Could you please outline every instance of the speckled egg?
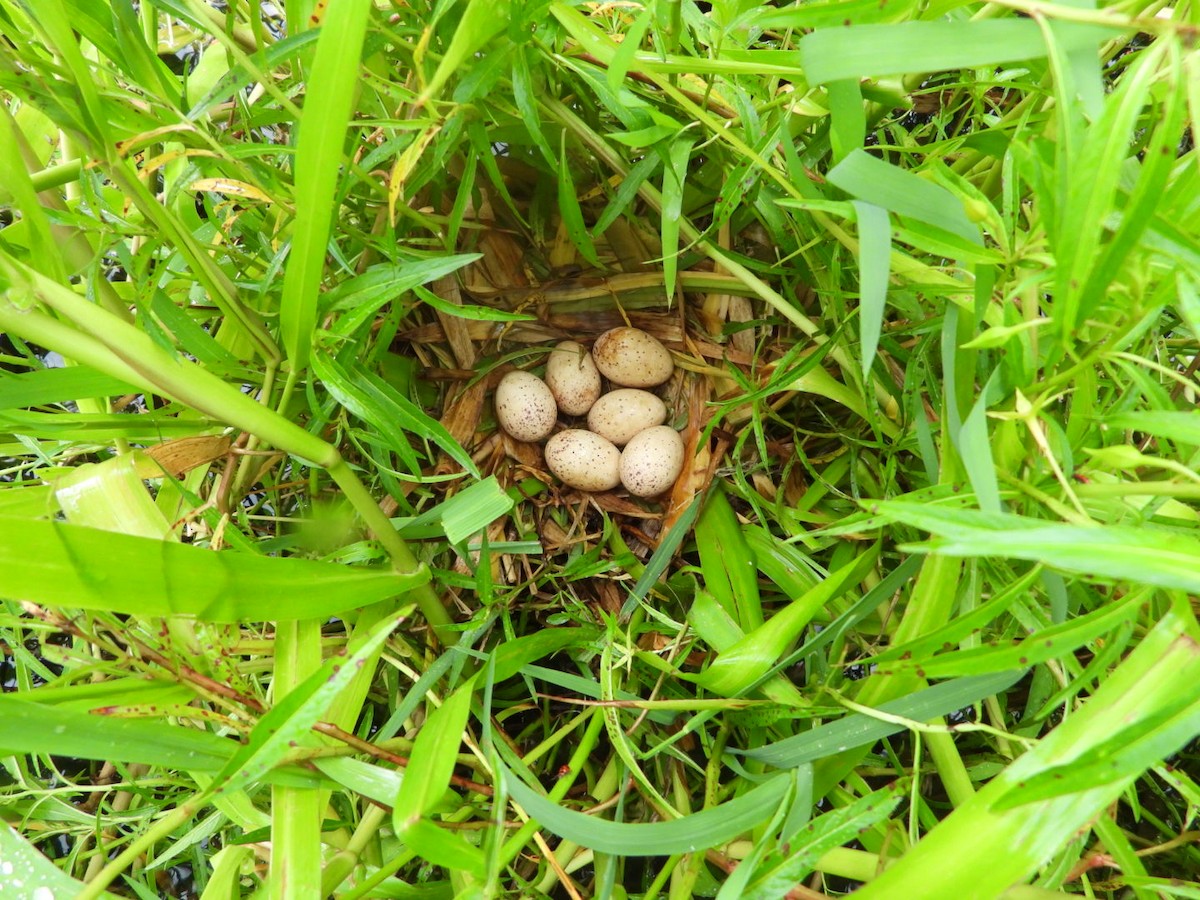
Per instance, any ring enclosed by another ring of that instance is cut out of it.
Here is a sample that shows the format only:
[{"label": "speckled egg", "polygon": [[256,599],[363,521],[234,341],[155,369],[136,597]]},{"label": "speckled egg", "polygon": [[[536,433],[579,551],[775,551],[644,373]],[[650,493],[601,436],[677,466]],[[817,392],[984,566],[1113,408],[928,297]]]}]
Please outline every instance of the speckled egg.
[{"label": "speckled egg", "polygon": [[640,329],[629,327],[618,327],[605,332],[596,339],[592,349],[592,354],[599,371],[613,383],[624,387],[643,388],[659,385],[669,379],[674,369],[673,361],[669,352],[655,337]]},{"label": "speckled egg", "polygon": [[600,395],[601,389],[601,377],[592,357],[585,347],[574,341],[563,341],[556,345],[549,355],[546,370],[546,383],[554,397],[561,412],[570,415],[582,415],[587,413]]},{"label": "speckled egg", "polygon": [[610,392],[600,397],[590,409],[587,420],[588,428],[618,446],[623,446],[638,433],[648,428],[660,425],[666,420],[667,412],[664,402],[653,394],[640,389],[622,388]]},{"label": "speckled egg", "polygon": [[503,430],[517,440],[531,442],[542,440],[550,434],[556,424],[558,409],[551,391],[539,377],[523,371],[514,371],[505,375],[496,389],[495,402],[497,421]]},{"label": "speckled egg", "polygon": [[619,466],[622,453],[611,443],[594,432],[570,428],[555,435],[545,445],[545,458],[547,466],[565,485],[588,492],[612,490],[620,481]]},{"label": "speckled egg", "polygon": [[635,435],[626,446],[620,457],[619,469],[620,481],[629,492],[635,496],[647,498],[657,496],[670,488],[682,472],[684,457],[684,446],[681,436],[671,427],[663,425],[649,428]]}]

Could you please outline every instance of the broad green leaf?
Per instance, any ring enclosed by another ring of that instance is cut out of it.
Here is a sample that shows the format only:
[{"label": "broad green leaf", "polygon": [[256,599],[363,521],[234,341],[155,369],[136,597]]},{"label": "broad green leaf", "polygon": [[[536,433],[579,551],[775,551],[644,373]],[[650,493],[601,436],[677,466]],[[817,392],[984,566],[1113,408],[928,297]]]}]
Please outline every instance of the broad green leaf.
[{"label": "broad green leaf", "polygon": [[467,0],[467,7],[458,20],[454,34],[435,72],[426,85],[417,101],[418,105],[424,104],[438,95],[447,81],[498,34],[507,28],[510,16],[511,0]]},{"label": "broad green leaf", "polygon": [[619,823],[567,809],[551,801],[523,783],[512,771],[500,765],[511,797],[548,831],[595,851],[633,856],[662,856],[700,851],[725,844],[770,818],[787,791],[789,778],[775,776],[736,798],[682,818],[657,823]]},{"label": "broad green leaf", "polygon": [[934,225],[975,244],[982,243],[978,226],[967,217],[964,201],[945,188],[913,173],[878,159],[862,149],[854,151],[827,173],[830,182],[858,199],[919,221]]},{"label": "broad green leaf", "polygon": [[417,573],[402,575],[389,570],[360,569],[303,559],[260,557],[233,551],[216,552],[191,545],[132,536],[55,522],[0,517],[0,568],[5,596],[57,607],[75,609],[96,609],[140,616],[190,615],[209,622],[237,622],[318,617],[322,618],[398,596],[428,581],[429,573],[423,566]]},{"label": "broad green leaf", "polygon": [[1200,411],[1160,411],[1121,412],[1104,418],[1104,423],[1110,427],[1145,432],[1156,436],[1183,443],[1200,446]]},{"label": "broad green leaf", "polygon": [[[76,896],[85,886],[64,873],[42,852],[31,845],[7,822],[0,822],[0,895],[15,898],[29,898],[33,900],[51,900],[58,897]],[[104,900],[116,900],[116,895],[106,891],[97,895]]]},{"label": "broad green leaf", "polygon": [[759,592],[756,561],[743,535],[742,529],[723,491],[715,490],[709,494],[697,522],[694,533],[702,570],[707,590],[735,620],[744,632],[760,626],[763,620]]},{"label": "broad green leaf", "polygon": [[465,871],[478,878],[485,877],[487,868],[484,856],[480,849],[452,831],[440,827],[427,819],[417,819],[407,826],[402,835],[404,843],[423,858],[452,872]]},{"label": "broad green leaf", "polygon": [[706,689],[724,696],[736,696],[746,690],[770,670],[822,607],[854,587],[873,567],[879,551],[878,545],[874,545],[775,614],[763,624],[720,653],[715,661],[695,681]]},{"label": "broad green leaf", "polygon": [[5,724],[5,732],[0,738],[0,745],[8,753],[49,753],[86,759],[113,760],[186,770],[218,772],[227,762],[239,744],[207,732],[157,721],[109,717],[76,710],[66,705],[48,706],[9,694],[0,696],[0,718]]},{"label": "broad green leaf", "polygon": [[430,714],[423,724],[412,749],[410,760],[394,804],[393,819],[398,835],[403,837],[407,828],[436,807],[448,787],[470,713],[471,702],[476,686],[474,679],[469,679],[443,702],[442,706]]},{"label": "broad green leaf", "polygon": [[[866,24],[845,28],[839,20],[836,26],[821,28],[803,37],[799,43],[805,76],[812,85],[841,79],[885,76],[979,67],[1044,57],[1047,51],[1041,30],[1033,20],[1008,18],[971,21],[920,21],[883,24]],[[1086,26],[1086,37],[1097,43],[1115,37],[1118,32],[1099,26]]]},{"label": "broad green leaf", "polygon": [[354,94],[360,80],[360,57],[372,0],[346,0],[338,4],[337,14],[326,17],[320,31],[313,65],[306,78],[307,89],[296,145],[294,198],[297,211],[284,279],[280,323],[286,352],[294,370],[306,368],[317,320],[318,298],[333,215],[336,210],[335,195],[344,152],[346,125],[352,113]]},{"label": "broad green leaf", "polygon": [[[807,732],[760,747],[733,751],[739,754],[779,768],[786,768],[836,755],[857,747],[865,746],[904,729],[902,725],[860,713],[852,713],[841,719],[819,726]],[[879,706],[880,713],[922,723],[1004,691],[1021,679],[1026,672],[1022,670],[968,677],[941,683]]]},{"label": "broad green leaf", "polygon": [[856,212],[859,238],[859,310],[860,350],[864,382],[869,380],[869,373],[874,363],[885,312],[890,266],[891,242],[891,229],[887,211],[871,203],[855,200],[853,204]]}]

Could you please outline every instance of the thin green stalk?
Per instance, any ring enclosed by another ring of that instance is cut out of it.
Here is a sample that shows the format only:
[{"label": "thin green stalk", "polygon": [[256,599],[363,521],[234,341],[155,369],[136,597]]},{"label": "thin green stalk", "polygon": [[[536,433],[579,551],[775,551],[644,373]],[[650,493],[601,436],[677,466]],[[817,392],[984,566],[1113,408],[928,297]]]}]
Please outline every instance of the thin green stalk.
[{"label": "thin green stalk", "polygon": [[[272,786],[272,854],[269,872],[269,896],[274,900],[317,896],[321,886],[321,827],[324,792],[317,788]],[[310,620],[277,621],[275,628],[276,648],[274,660],[273,701],[278,705],[288,693],[307,678],[321,665],[320,621]]]},{"label": "thin green stalk", "polygon": [[208,800],[212,791],[206,790],[194,796],[192,800],[177,806],[133,841],[98,873],[76,896],[76,900],[96,900],[117,877],[155,844],[166,837],[194,816]]},{"label": "thin green stalk", "polygon": [[362,854],[371,841],[377,838],[379,830],[388,820],[388,811],[383,807],[371,804],[367,806],[347,846],[336,854],[326,865],[322,877],[321,896],[326,897],[334,893],[350,875],[358,864]]},{"label": "thin green stalk", "polygon": [[[560,802],[571,788],[595,748],[605,723],[603,709],[598,708],[593,711],[592,718],[580,739],[568,763],[567,774],[558,779],[547,794],[548,799],[556,803]],[[498,867],[502,869],[511,863],[519,854],[540,827],[536,821],[531,819],[523,824],[501,847],[498,854]]]}]

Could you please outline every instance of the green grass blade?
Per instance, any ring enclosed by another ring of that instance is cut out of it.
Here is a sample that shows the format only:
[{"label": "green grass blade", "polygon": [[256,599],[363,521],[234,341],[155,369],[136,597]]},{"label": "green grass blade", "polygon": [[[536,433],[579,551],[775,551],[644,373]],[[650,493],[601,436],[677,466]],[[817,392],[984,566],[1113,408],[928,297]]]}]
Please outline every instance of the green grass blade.
[{"label": "green grass blade", "polygon": [[991,516],[970,511],[934,507],[903,501],[886,501],[875,507],[885,516],[935,533],[932,541],[910,548],[954,557],[999,556],[1030,560],[1093,577],[1110,578],[1200,592],[1200,573],[1194,561],[1200,558],[1200,541],[1187,534],[1164,529],[1121,526],[1088,527],[1048,523],[1020,516]]},{"label": "green grass blade", "polygon": [[737,798],[682,818],[656,823],[617,823],[567,809],[549,800],[519,780],[515,774],[501,765],[506,785],[513,799],[546,829],[559,836],[595,851],[641,857],[693,852],[726,843],[770,817],[788,789],[789,778],[773,777]]},{"label": "green grass blade", "polygon": [[772,900],[787,895],[790,890],[813,870],[820,859],[828,852],[845,844],[887,819],[901,799],[906,786],[899,781],[816,818],[796,835],[785,841],[785,858],[777,862],[764,872],[758,874],[741,896],[749,900]]},{"label": "green grass blade", "polygon": [[694,533],[706,588],[744,632],[761,626],[763,621],[755,558],[746,541],[741,527],[723,491],[714,491],[705,502],[703,510],[696,524]]},{"label": "green grass blade", "polygon": [[350,0],[339,4],[337,14],[326,17],[321,28],[314,61],[307,78],[308,88],[299,126],[295,161],[294,196],[297,212],[284,280],[280,324],[286,353],[295,371],[306,368],[316,326],[319,292],[331,228],[338,179],[344,157],[345,125],[351,118],[355,91],[360,85],[360,56],[372,4],[371,0]]},{"label": "green grass blade", "polygon": [[[46,898],[74,896],[82,890],[84,885],[66,875],[41,852],[23,839],[13,827],[6,822],[0,822],[0,894],[11,897]],[[104,900],[116,900],[117,895],[104,891],[97,896]]]},{"label": "green grass blade", "polygon": [[0,740],[3,750],[14,753],[50,753],[74,756],[85,759],[111,760],[215,773],[225,766],[238,744],[206,732],[153,721],[97,715],[63,706],[47,706],[10,695],[0,696],[0,712],[6,724],[6,732]]},{"label": "green grass blade", "polygon": [[874,157],[860,148],[850,154],[829,172],[827,178],[831,183],[857,198],[883,208],[941,228],[971,243],[982,243],[978,227],[968,217],[962,200],[943,187]]},{"label": "green grass blade", "polygon": [[427,569],[408,575],[294,558],[270,558],[229,551],[217,552],[179,543],[132,536],[55,522],[0,517],[0,562],[7,596],[58,607],[91,609],[143,616],[189,615],[208,622],[241,622],[330,616],[403,594],[429,581]]},{"label": "green grass blade", "polygon": [[695,681],[705,688],[723,696],[738,696],[769,671],[801,633],[817,612],[829,602],[841,596],[858,584],[874,566],[879,550],[878,545],[874,545],[768,619],[765,623],[719,654],[717,658]]},{"label": "green grass blade", "polygon": [[864,382],[868,380],[876,356],[885,310],[890,269],[891,229],[887,211],[871,203],[855,200],[853,204],[857,215],[859,242],[860,301],[859,306],[860,350]]},{"label": "green grass blade", "polygon": [[[850,78],[875,77],[985,66],[1045,57],[1047,51],[1041,31],[1034,21],[1020,19],[994,19],[974,21],[932,21],[821,28],[805,36],[799,43],[805,75],[810,83],[815,84]],[[1117,36],[1117,32],[1101,26],[1081,26],[1095,43]]]},{"label": "green grass blade", "polygon": [[[739,754],[779,768],[788,768],[839,754],[857,747],[861,747],[902,730],[905,726],[859,713],[852,713],[844,718],[815,728],[810,731],[760,747],[734,751]],[[919,722],[930,720],[1004,691],[1023,677],[1025,673],[1023,669],[987,675],[967,677],[941,683],[878,706],[880,711],[889,715]]]}]

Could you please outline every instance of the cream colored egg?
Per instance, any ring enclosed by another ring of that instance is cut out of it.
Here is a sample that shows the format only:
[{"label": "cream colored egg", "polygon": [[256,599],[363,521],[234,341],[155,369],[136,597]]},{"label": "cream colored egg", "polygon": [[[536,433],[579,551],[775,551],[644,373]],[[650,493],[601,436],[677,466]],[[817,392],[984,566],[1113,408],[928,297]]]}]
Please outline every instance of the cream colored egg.
[{"label": "cream colored egg", "polygon": [[588,414],[587,424],[590,430],[604,437],[617,446],[623,446],[638,433],[648,428],[660,425],[666,420],[667,410],[662,400],[653,394],[640,389],[622,388],[603,395],[594,404]]},{"label": "cream colored egg", "polygon": [[569,429],[554,435],[547,443],[545,449],[546,464],[555,475],[568,486],[590,492],[612,490],[620,481],[619,468],[621,453],[611,442],[592,432],[578,429]]},{"label": "cream colored egg", "polygon": [[667,425],[650,428],[640,432],[629,441],[621,455],[619,469],[620,481],[630,493],[639,497],[654,497],[671,488],[682,471],[684,459],[684,447],[682,439],[676,431]]},{"label": "cream colored egg", "polygon": [[674,368],[673,361],[669,352],[655,337],[640,329],[629,327],[618,327],[605,332],[596,339],[592,349],[592,354],[599,371],[612,382],[625,387],[644,388],[661,384],[670,378]]},{"label": "cream colored egg", "polygon": [[590,353],[581,345],[573,341],[563,341],[556,345],[549,355],[546,368],[546,382],[561,411],[569,415],[582,415],[587,413],[600,395],[601,387],[601,377]]},{"label": "cream colored egg", "polygon": [[554,398],[546,384],[539,377],[523,371],[514,371],[505,375],[497,387],[495,398],[496,419],[503,430],[517,440],[530,442],[539,441],[548,436],[556,424],[558,411]]}]

